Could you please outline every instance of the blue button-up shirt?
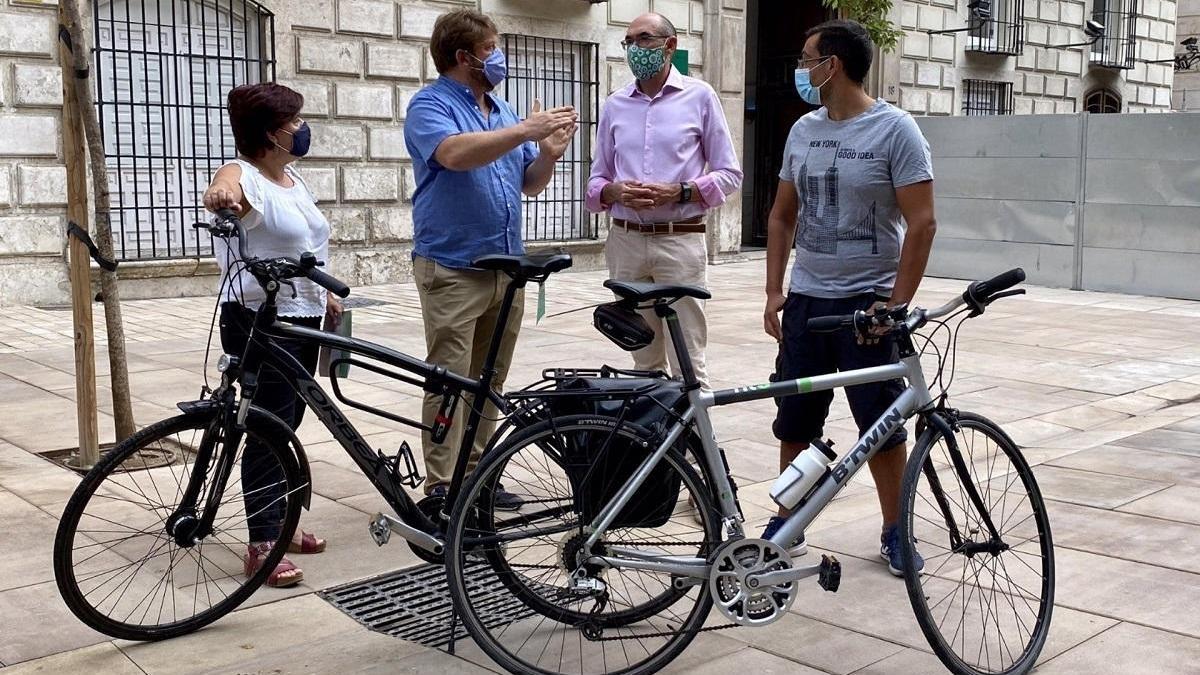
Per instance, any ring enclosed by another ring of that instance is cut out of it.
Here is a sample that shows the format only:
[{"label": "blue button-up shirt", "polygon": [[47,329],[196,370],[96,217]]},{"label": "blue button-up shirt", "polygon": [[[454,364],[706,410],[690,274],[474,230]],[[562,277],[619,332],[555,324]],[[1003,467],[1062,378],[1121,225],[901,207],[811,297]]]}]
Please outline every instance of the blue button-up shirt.
[{"label": "blue button-up shirt", "polygon": [[440,143],[454,134],[497,130],[520,123],[516,113],[507,103],[487,93],[492,112],[485,118],[469,87],[444,76],[415,94],[408,107],[404,129],[406,145],[413,161],[417,189],[413,195],[414,255],[424,257],[450,268],[468,268],[473,259],[486,254],[522,254],[524,250],[521,234],[521,197],[525,170],[537,157],[537,146],[531,142],[524,143],[488,165],[467,171],[452,171],[439,164],[434,157]]}]

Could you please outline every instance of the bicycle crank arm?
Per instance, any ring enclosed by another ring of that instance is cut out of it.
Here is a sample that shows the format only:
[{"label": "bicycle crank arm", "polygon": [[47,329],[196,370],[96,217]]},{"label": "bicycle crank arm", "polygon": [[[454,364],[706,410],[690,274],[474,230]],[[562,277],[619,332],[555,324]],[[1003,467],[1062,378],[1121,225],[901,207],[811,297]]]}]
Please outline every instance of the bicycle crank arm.
[{"label": "bicycle crank arm", "polygon": [[610,568],[634,569],[704,579],[709,576],[710,567],[704,559],[687,556],[671,556],[657,555],[616,547],[610,547],[610,551],[618,556],[592,556],[587,560],[587,564],[598,564]]},{"label": "bicycle crank arm", "polygon": [[820,574],[822,570],[823,565],[819,563],[812,565],[800,566],[778,571],[746,575],[746,586],[752,589],[777,586]]},{"label": "bicycle crank arm", "polygon": [[436,555],[441,555],[443,551],[443,543],[431,535],[416,529],[393,517],[382,513],[377,513],[371,520],[368,526],[369,533],[379,547],[389,542],[392,531],[396,533],[409,542]]}]

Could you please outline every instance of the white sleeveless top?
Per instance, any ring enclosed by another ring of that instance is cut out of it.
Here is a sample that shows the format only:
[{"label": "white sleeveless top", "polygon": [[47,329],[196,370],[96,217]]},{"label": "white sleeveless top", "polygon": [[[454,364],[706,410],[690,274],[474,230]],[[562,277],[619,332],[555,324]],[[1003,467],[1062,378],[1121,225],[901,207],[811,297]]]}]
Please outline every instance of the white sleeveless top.
[{"label": "white sleeveless top", "polygon": [[[240,185],[251,210],[240,218],[247,232],[246,250],[252,257],[274,257],[283,256],[298,259],[303,252],[313,252],[319,261],[329,262],[330,223],[317,207],[315,197],[294,169],[285,166],[285,171],[295,184],[289,189],[270,181],[250,162],[236,158],[232,163],[241,167]],[[265,292],[248,271],[236,274],[241,265],[235,265],[234,278],[225,280],[228,267],[240,258],[236,240],[214,239],[214,254],[224,282],[223,302],[239,301],[250,309],[257,309],[265,299]],[[278,315],[296,317],[322,317],[326,310],[326,290],[307,279],[294,279],[296,297],[292,298],[290,288],[284,284],[277,297]],[[329,272],[327,265],[323,270]]]}]

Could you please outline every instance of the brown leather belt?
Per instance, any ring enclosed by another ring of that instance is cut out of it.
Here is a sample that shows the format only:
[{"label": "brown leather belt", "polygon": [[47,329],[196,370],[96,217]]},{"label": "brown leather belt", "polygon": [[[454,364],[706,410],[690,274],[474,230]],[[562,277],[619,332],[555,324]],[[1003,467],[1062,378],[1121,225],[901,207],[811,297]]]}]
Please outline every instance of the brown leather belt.
[{"label": "brown leather belt", "polygon": [[706,227],[703,221],[703,217],[698,217],[685,220],[653,223],[636,223],[617,218],[612,219],[613,224],[631,231],[649,235],[679,233],[702,233],[706,231]]}]

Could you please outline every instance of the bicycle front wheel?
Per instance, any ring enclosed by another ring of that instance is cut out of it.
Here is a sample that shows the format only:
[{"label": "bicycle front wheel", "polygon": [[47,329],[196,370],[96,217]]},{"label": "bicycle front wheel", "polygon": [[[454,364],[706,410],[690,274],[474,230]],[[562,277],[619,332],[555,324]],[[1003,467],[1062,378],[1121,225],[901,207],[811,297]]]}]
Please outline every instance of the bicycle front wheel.
[{"label": "bicycle front wheel", "polygon": [[962,412],[941,417],[954,427],[951,437],[931,425],[923,434],[907,464],[902,489],[900,536],[903,556],[911,562],[918,551],[925,559],[923,571],[906,564],[905,581],[916,618],[931,647],[950,671],[962,675],[1026,673],[1033,668],[1049,632],[1054,592],[1054,560],[1048,513],[1031,469],[1015,443],[994,423],[978,415]]},{"label": "bicycle front wheel", "polygon": [[[719,519],[700,477],[678,450],[670,449],[652,473],[653,487],[637,491],[590,552],[584,551],[591,521],[628,479],[629,459],[635,465],[655,448],[654,436],[634,425],[613,426],[613,419],[566,415],[516,432],[484,458],[462,490],[451,519],[447,540],[446,568],[451,593],[464,625],[479,646],[504,669],[514,673],[652,673],[665,665],[687,646],[705,620],[712,603],[707,583],[691,584],[688,579],[659,571],[612,568],[586,562],[590,555],[705,557],[720,541]],[[493,507],[498,486],[522,498],[519,511],[502,511]]]},{"label": "bicycle front wheel", "polygon": [[[232,611],[266,580],[286,551],[300,515],[304,491],[297,462],[275,427],[262,421],[261,412],[253,411],[237,448],[225,445],[220,411],[208,410],[170,418],[141,430],[112,449],[87,473],[67,504],[57,532],[53,560],[58,588],[68,607],[83,623],[104,634],[128,640],[157,640],[189,633]],[[197,540],[172,535],[203,517],[205,505],[219,461],[232,455],[231,468],[213,515],[213,532]],[[271,547],[260,567],[247,566],[246,555],[251,544]],[[180,505],[191,481],[203,484],[195,508]],[[211,448],[211,462],[198,461],[203,447]]]}]

